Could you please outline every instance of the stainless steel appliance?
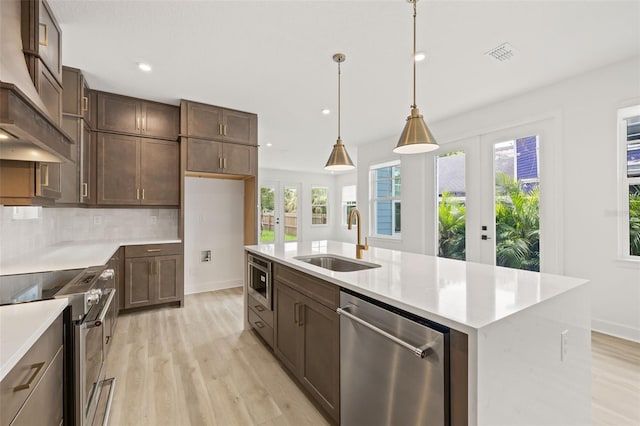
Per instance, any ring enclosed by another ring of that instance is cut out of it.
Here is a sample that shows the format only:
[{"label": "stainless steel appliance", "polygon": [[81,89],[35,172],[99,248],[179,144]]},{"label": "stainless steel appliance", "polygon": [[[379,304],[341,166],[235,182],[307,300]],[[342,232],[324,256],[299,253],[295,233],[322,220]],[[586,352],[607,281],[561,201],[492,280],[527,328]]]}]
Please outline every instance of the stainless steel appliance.
[{"label": "stainless steel appliance", "polygon": [[[54,298],[67,298],[69,305],[64,314],[65,324],[65,382],[64,387],[65,397],[64,424],[71,426],[90,426],[96,424],[107,425],[109,412],[115,386],[115,378],[105,380],[106,337],[105,326],[112,303],[115,303],[115,289],[110,288],[109,281],[113,279],[114,271],[101,266],[80,270],[68,270],[42,273],[0,276],[0,304],[21,303]],[[106,401],[103,418],[97,419],[98,403],[102,400]],[[102,390],[108,388],[109,393],[107,398],[101,398]]]},{"label": "stainless steel appliance", "polygon": [[248,253],[247,271],[248,283],[247,287],[250,294],[260,303],[265,306],[268,310],[272,310],[272,263],[266,259],[249,254]]},{"label": "stainless steel appliance", "polygon": [[340,306],[336,311],[340,314],[341,394],[341,426],[377,425],[430,426],[450,425],[449,404],[449,330],[445,327],[363,296],[341,291]]}]

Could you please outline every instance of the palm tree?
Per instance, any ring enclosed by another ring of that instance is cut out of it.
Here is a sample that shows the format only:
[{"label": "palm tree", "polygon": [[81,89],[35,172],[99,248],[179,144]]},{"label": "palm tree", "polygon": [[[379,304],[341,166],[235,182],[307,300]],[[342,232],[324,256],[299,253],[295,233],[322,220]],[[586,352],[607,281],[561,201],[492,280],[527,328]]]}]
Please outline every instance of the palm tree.
[{"label": "palm tree", "polygon": [[497,188],[496,213],[496,258],[498,266],[505,266],[513,268],[539,271],[540,264],[539,231],[539,191],[537,187],[527,192],[523,190],[521,182],[501,172],[496,175]]},{"label": "palm tree", "polygon": [[640,256],[640,185],[635,185],[630,187],[629,202],[629,221],[630,243],[630,254],[633,256]]},{"label": "palm tree", "polygon": [[438,207],[439,221],[439,256],[454,259],[465,260],[465,232],[466,228],[465,209],[463,202],[454,200],[449,192],[444,191]]}]

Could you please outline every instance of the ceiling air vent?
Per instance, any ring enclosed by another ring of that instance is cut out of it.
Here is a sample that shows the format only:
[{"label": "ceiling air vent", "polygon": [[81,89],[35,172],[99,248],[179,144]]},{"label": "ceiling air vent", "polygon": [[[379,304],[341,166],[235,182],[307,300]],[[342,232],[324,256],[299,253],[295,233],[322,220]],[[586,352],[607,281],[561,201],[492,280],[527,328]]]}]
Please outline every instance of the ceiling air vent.
[{"label": "ceiling air vent", "polygon": [[486,52],[485,55],[498,61],[503,62],[512,59],[517,52],[512,45],[508,43],[504,43]]}]

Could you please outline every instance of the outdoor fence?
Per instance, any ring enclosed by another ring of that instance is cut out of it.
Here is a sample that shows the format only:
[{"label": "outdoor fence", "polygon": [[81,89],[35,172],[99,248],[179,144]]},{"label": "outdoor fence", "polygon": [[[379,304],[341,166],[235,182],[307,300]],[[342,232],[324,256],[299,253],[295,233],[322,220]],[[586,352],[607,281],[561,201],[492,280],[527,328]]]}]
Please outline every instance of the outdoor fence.
[{"label": "outdoor fence", "polygon": [[[297,236],[298,223],[297,213],[285,213],[285,234]],[[266,230],[273,231],[275,224],[274,212],[263,212],[261,216],[261,230]],[[326,224],[326,214],[312,214],[312,224]]]}]

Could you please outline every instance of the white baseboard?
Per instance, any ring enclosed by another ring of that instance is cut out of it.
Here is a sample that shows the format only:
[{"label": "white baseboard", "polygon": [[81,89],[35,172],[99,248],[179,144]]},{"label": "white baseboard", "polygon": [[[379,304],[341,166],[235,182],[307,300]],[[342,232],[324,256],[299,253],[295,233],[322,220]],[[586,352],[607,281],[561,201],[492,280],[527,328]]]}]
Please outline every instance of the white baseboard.
[{"label": "white baseboard", "polygon": [[231,288],[240,287],[244,284],[242,278],[237,280],[232,280],[211,282],[185,283],[185,295],[220,290]]},{"label": "white baseboard", "polygon": [[640,343],[640,329],[633,328],[626,325],[598,319],[592,318],[591,322],[592,330],[613,336]]}]

